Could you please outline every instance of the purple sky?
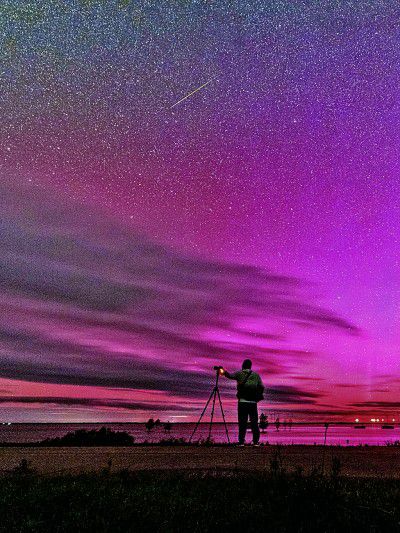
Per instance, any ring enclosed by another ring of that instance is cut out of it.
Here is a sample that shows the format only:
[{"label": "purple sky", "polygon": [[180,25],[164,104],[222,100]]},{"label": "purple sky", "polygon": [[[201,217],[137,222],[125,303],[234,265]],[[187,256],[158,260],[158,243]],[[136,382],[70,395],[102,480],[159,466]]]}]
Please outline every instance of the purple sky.
[{"label": "purple sky", "polygon": [[[22,3],[8,0],[3,5],[1,89],[0,165],[0,420],[33,421],[142,420],[150,416],[183,421],[196,419],[212,385],[212,365],[220,363],[233,370],[249,355],[268,388],[263,409],[298,418],[354,419],[399,412],[400,268],[399,40],[400,10],[393,2],[201,2],[126,2]],[[222,388],[229,419],[235,420],[234,384],[224,381]]]}]

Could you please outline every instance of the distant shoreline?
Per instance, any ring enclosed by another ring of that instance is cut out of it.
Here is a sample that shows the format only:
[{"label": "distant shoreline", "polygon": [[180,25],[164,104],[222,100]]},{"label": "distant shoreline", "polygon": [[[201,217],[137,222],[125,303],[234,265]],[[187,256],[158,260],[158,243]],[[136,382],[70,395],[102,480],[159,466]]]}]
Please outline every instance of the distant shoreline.
[{"label": "distant shoreline", "polygon": [[[138,422],[129,422],[110,421],[106,422],[11,422],[10,425],[15,426],[22,426],[31,425],[39,426],[43,425],[48,426],[58,425],[62,426],[77,425],[144,425],[146,421]],[[290,424],[286,422],[286,426],[290,426],[294,427],[299,426],[313,426],[324,427],[326,423],[329,424],[329,427],[336,426],[344,426],[352,427],[357,426],[378,427],[386,424],[386,422],[317,422],[293,422]],[[196,424],[196,420],[191,422],[181,422],[169,421],[174,426],[192,425]],[[388,424],[394,425],[395,428],[400,428],[400,422],[393,422]],[[269,421],[269,428],[276,426],[274,421]],[[9,424],[8,422],[0,422],[0,428]],[[227,425],[237,426],[237,422],[227,422]],[[205,426],[209,425],[209,422],[201,422],[200,425]],[[282,419],[280,422],[280,427],[284,427],[285,423]],[[223,424],[223,421],[215,421],[214,424]],[[161,425],[166,424],[167,421],[161,421]]]},{"label": "distant shoreline", "polygon": [[[210,432],[210,425],[209,421],[201,423],[196,430],[196,424],[192,422],[164,423],[163,422],[150,424],[144,422],[106,423],[21,423],[0,425],[0,445],[9,446],[23,446],[56,445],[50,440],[58,440],[57,445],[63,445],[59,441],[74,433],[78,433],[78,440],[74,441],[69,438],[67,444],[83,445],[87,444],[116,445],[116,441],[94,439],[95,434],[103,431],[118,433],[119,445],[130,445],[129,439],[134,440],[135,445],[153,443],[157,445],[181,445],[187,443],[195,432],[192,442],[205,441],[210,436],[213,443],[226,443],[228,439],[222,422],[215,422]],[[267,427],[261,430],[261,444],[278,445],[320,445],[325,443],[332,446],[360,446],[358,445],[400,446],[400,425],[364,424],[359,425],[344,423],[301,423],[279,424],[269,423]],[[227,426],[230,442],[237,442],[238,424],[231,421]],[[83,442],[81,438],[88,432],[91,434],[90,441]],[[126,433],[125,440],[121,441],[122,433]],[[247,440],[251,440],[250,427]]]}]

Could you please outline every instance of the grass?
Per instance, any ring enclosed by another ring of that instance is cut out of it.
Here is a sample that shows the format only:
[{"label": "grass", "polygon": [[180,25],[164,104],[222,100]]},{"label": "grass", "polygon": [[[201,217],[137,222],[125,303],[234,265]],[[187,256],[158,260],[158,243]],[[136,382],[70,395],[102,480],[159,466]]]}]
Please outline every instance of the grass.
[{"label": "grass", "polygon": [[348,479],[340,477],[340,465],[337,460],[328,466],[326,476],[317,469],[306,476],[299,469],[294,475],[284,472],[278,455],[271,460],[269,467],[264,473],[247,473],[239,471],[219,471],[215,470],[191,472],[134,473],[126,471],[111,473],[111,461],[100,474],[50,477],[39,476],[30,470],[28,462],[24,461],[3,480],[0,486],[0,531],[15,532],[77,532],[82,531],[111,532],[184,532],[233,531],[306,532],[356,532],[400,531],[400,481],[384,479]]}]

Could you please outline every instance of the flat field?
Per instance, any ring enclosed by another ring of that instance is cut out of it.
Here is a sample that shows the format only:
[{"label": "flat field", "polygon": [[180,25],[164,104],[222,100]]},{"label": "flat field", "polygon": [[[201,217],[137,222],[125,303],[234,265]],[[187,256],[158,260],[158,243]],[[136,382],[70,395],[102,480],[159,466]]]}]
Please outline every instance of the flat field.
[{"label": "flat field", "polygon": [[124,470],[138,471],[157,470],[183,470],[187,471],[206,470],[226,470],[263,472],[270,469],[271,463],[278,461],[280,467],[291,473],[301,468],[306,475],[324,463],[325,472],[329,473],[333,461],[340,461],[340,472],[342,476],[351,477],[400,478],[400,447],[331,447],[311,446],[266,446],[258,448],[248,447],[242,448],[223,446],[147,446],[135,445],[131,447],[0,447],[0,475],[5,474],[17,466],[23,459],[27,460],[31,468],[39,474],[47,474],[51,475],[64,474],[96,473],[107,467],[113,472]]}]

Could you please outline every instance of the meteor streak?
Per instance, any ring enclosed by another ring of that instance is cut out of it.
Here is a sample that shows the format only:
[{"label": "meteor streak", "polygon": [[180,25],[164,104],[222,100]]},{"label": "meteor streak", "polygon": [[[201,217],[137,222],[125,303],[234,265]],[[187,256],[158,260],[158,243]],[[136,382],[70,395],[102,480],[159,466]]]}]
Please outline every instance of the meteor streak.
[{"label": "meteor streak", "polygon": [[212,80],[209,80],[204,84],[194,90],[182,98],[170,107],[170,109],[171,109],[176,106],[183,101],[191,96],[195,93],[207,86]]}]

